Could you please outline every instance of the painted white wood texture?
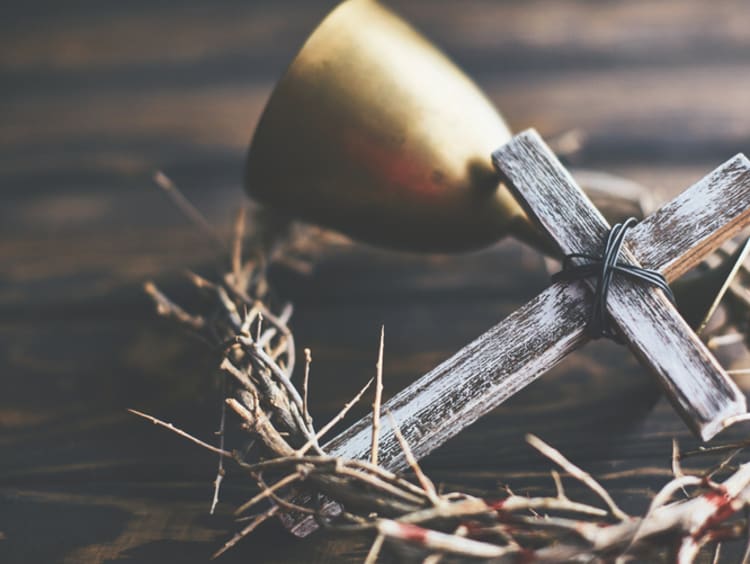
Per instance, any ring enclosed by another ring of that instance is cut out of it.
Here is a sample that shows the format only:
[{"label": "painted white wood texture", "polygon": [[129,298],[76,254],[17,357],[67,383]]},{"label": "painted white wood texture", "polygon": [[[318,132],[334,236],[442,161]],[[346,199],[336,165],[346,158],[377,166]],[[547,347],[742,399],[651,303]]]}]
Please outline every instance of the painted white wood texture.
[{"label": "painted white wood texture", "polygon": [[[554,283],[544,292],[385,403],[382,412],[390,412],[418,459],[425,456],[533,381],[589,339],[584,331],[591,305],[591,293],[586,282]],[[610,295],[610,309],[632,349],[657,373],[666,390],[690,427],[706,441],[721,429],[725,418],[746,411],[745,398],[660,291],[616,276]],[[669,282],[688,270],[724,241],[750,223],[750,161],[742,155],[734,157],[629,231],[624,252],[629,261],[660,271]],[[527,208],[566,252],[599,252],[610,227],[535,131],[526,131],[493,154],[493,160]],[[333,456],[366,459],[370,454],[371,416],[366,416],[323,446]],[[380,437],[380,463],[389,470],[400,471],[407,465],[392,429],[384,421]],[[302,519],[290,525],[293,533],[304,537],[318,527],[312,519]]]}]

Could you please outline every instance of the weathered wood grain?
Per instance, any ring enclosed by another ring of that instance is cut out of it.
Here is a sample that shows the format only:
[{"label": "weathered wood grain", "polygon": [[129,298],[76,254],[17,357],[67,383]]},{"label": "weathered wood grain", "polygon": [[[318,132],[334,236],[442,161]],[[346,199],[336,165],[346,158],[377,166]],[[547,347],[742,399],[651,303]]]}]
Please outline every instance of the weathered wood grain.
[{"label": "weathered wood grain", "polygon": [[[706,441],[722,430],[728,417],[747,412],[746,401],[742,393],[660,290],[615,275],[608,296],[608,311],[633,351],[659,377],[668,396],[690,427]],[[516,196],[539,225],[557,241],[563,253],[599,253],[610,227],[537,133],[532,130],[518,135],[493,154],[493,161],[509,182]],[[654,244],[661,248],[651,256],[667,259],[673,272],[681,271],[682,249],[673,242],[686,243],[682,239],[666,236],[671,231],[692,233],[697,243],[688,246],[690,260],[699,259],[720,245],[724,237],[747,225],[750,209],[750,168],[746,159],[740,157],[724,166],[688,194],[672,203],[644,228],[639,241],[644,251]],[[639,267],[637,246],[632,253],[624,249],[623,260]],[[725,203],[730,211],[727,218],[724,213]],[[717,226],[717,231],[709,232],[708,226]],[[593,288],[596,281],[586,280]],[[737,183],[737,190],[729,189]]]},{"label": "weathered wood grain", "polygon": [[[391,412],[418,457],[424,456],[521,389],[586,340],[584,330],[590,305],[590,296],[579,284],[556,284],[387,402],[382,408]],[[694,432],[707,441],[723,429],[729,417],[747,412],[745,397],[661,291],[616,276],[610,288],[608,308],[633,351],[658,377],[674,406]],[[653,267],[673,278],[689,268],[750,221],[750,163],[742,154],[727,162],[632,230],[638,237],[622,250],[626,260],[635,265],[641,248]],[[557,241],[564,253],[598,253],[611,227],[534,130],[518,135],[493,154],[493,160],[533,219]],[[323,447],[334,455],[350,458],[367,458],[370,447],[371,419],[368,415]],[[381,464],[392,470],[401,470],[407,465],[390,428],[381,434]],[[294,533],[304,537],[317,527],[310,518],[290,525]]]},{"label": "weathered wood grain", "polygon": [[634,252],[637,259],[644,267],[658,270],[670,283],[694,267],[714,250],[719,242],[726,240],[739,233],[747,224],[750,213],[750,162],[744,154],[738,154],[723,164],[638,224],[628,234],[628,247]]}]

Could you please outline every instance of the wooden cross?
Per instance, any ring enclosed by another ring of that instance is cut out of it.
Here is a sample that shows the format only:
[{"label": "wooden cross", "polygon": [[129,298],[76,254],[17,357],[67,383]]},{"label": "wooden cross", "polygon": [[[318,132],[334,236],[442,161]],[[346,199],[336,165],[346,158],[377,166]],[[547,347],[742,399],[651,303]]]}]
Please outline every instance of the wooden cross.
[{"label": "wooden cross", "polygon": [[[592,280],[554,283],[537,297],[388,401],[382,408],[392,414],[416,457],[423,457],[543,374],[588,339],[585,329],[592,308]],[[614,274],[607,302],[609,315],[636,356],[657,375],[673,405],[696,434],[707,441],[729,424],[732,418],[746,413],[746,398],[660,290],[636,280]],[[660,272],[669,281],[673,281],[750,223],[750,160],[739,154],[629,231],[619,260]],[[557,242],[563,253],[599,253],[611,228],[535,131],[530,130],[518,135],[492,155],[494,164],[536,223]],[[325,445],[324,450],[335,457],[368,459],[371,445],[371,416],[367,416]],[[379,463],[393,472],[408,466],[393,430],[385,426],[380,436]],[[292,531],[304,537],[315,525],[308,519],[297,524]]]}]

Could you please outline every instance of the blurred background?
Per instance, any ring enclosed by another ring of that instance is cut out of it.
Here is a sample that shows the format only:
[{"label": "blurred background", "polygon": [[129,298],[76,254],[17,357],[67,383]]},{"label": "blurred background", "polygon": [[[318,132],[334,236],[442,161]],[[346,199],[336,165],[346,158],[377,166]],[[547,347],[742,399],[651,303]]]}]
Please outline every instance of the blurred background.
[{"label": "blurred background", "polygon": [[[335,3],[315,0],[93,1],[38,1],[6,5],[0,25],[0,516],[0,562],[205,561],[232,529],[229,507],[208,518],[215,459],[124,413],[126,407],[142,408],[209,439],[218,422],[218,396],[213,375],[217,360],[188,336],[157,318],[140,286],[152,278],[179,298],[191,299],[179,274],[188,267],[210,276],[218,257],[215,248],[179,214],[151,180],[156,169],[165,171],[220,230],[226,233],[244,196],[241,185],[243,159],[256,122],[275,83],[309,32]],[[682,190],[732,155],[750,149],[750,5],[743,1],[587,1],[394,0],[386,2],[446,51],[485,91],[515,131],[533,126],[548,138],[576,130],[584,139],[574,164],[621,175],[651,187],[659,200]],[[278,291],[298,305],[293,325],[299,345],[314,349],[313,406],[322,422],[373,373],[380,323],[386,326],[386,395],[391,395],[544,288],[548,279],[537,253],[510,241],[486,251],[449,257],[404,255],[353,244],[323,257],[310,276],[279,272]],[[548,465],[523,445],[523,432],[536,431],[580,464],[597,473],[634,508],[643,507],[642,495],[667,477],[671,436],[693,441],[663,399],[650,411],[658,397],[629,354],[605,344],[588,348],[429,458],[426,465],[437,481],[487,492],[508,481],[536,487]],[[293,544],[274,528],[229,554],[226,561],[361,560],[361,542],[320,536]],[[243,496],[242,480],[229,481],[227,498]]]}]

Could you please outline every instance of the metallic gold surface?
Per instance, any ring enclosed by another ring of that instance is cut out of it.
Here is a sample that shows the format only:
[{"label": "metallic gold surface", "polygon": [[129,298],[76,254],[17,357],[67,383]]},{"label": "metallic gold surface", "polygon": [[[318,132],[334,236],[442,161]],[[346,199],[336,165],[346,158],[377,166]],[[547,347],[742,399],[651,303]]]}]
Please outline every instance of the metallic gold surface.
[{"label": "metallic gold surface", "polygon": [[245,186],[253,198],[287,214],[330,227],[364,241],[405,250],[456,251],[489,245],[509,233],[527,240],[536,236],[520,206],[500,183],[490,161],[491,152],[509,139],[511,134],[504,121],[474,83],[430,43],[396,15],[373,0],[348,0],[334,9],[309,38],[273,92],[255,133],[247,161]]}]

